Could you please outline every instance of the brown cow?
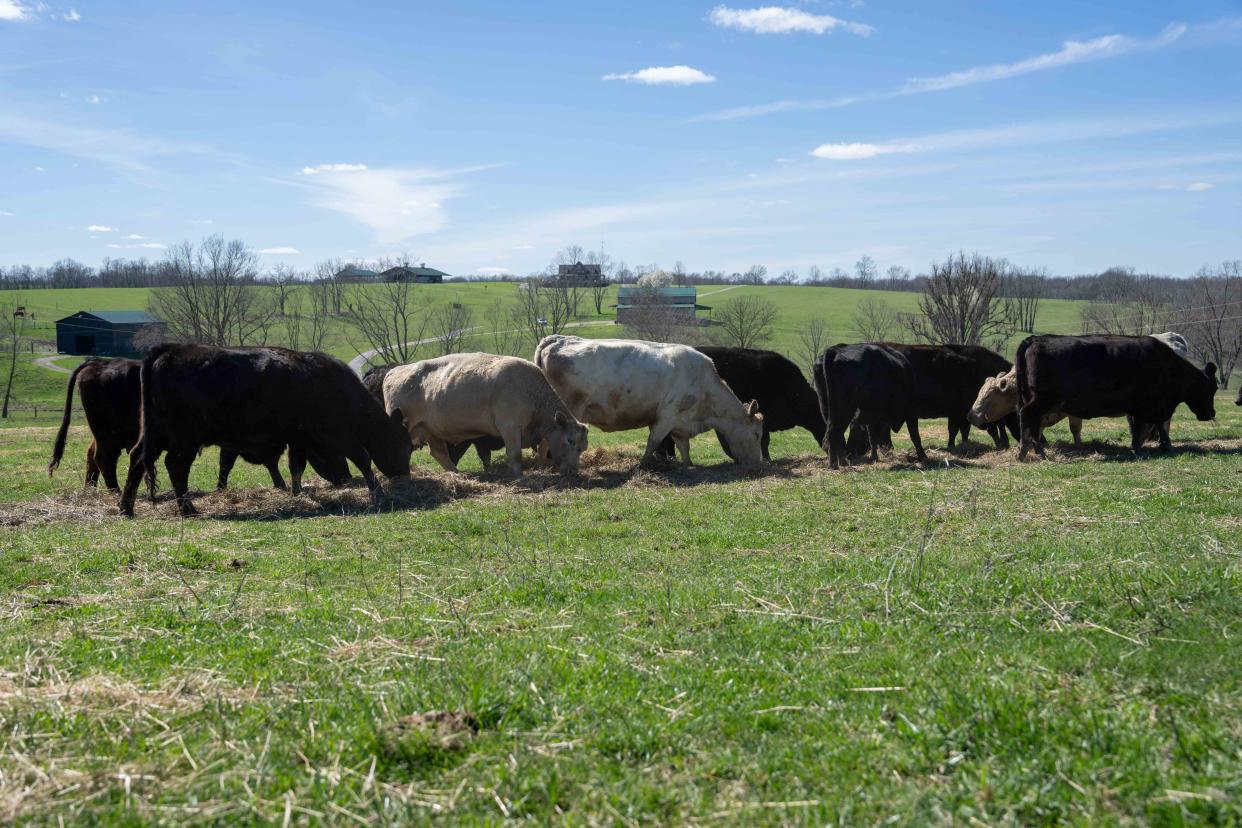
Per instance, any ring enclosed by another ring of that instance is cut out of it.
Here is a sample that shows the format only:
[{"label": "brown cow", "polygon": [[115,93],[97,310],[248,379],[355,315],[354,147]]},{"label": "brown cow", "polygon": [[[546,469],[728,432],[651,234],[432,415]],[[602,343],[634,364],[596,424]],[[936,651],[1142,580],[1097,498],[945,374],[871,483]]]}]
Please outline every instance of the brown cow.
[{"label": "brown cow", "polygon": [[[971,409],[968,416],[971,422],[980,427],[995,423],[1016,412],[1018,408],[1018,393],[1015,367],[985,380]],[[1068,423],[1075,446],[1081,446],[1082,418],[1068,416]],[[1043,417],[1042,428],[1051,427],[1067,417],[1064,413],[1050,412]]]}]

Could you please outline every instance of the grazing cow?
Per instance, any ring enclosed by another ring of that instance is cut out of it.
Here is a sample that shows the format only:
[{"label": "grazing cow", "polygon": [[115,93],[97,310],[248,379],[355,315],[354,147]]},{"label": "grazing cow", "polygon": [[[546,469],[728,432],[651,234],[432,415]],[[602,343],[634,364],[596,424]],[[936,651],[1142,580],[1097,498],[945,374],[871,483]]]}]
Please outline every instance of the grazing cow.
[{"label": "grazing cow", "polygon": [[[140,371],[141,361],[132,359],[108,359],[90,358],[75,368],[68,382],[64,415],[54,443],[52,459],[48,467],[49,476],[57,469],[63,456],[71,418],[74,387],[78,389],[92,438],[87,454],[86,485],[96,486],[101,475],[109,491],[120,491],[116,468],[121,452],[130,450],[137,440],[139,431]],[[217,488],[223,490],[238,456],[253,464],[266,466],[276,488],[286,488],[277,463],[284,446],[274,455],[260,456],[237,449],[221,446]],[[322,456],[317,452],[310,452],[307,459],[318,474],[335,486],[349,481],[349,472],[343,458]]]},{"label": "grazing cow", "polygon": [[[763,413],[762,457],[766,461],[770,461],[769,446],[771,433],[798,427],[804,428],[812,434],[818,445],[822,443],[826,428],[814,390],[796,365],[779,353],[767,350],[731,347],[700,346],[695,349],[708,356],[713,362],[717,373],[739,399],[755,399]],[[661,447],[661,456],[672,459],[674,450],[672,437],[665,439]],[[733,457],[722,431],[715,433],[727,455]]]},{"label": "grazing cow", "polygon": [[1235,405],[1242,406],[1242,388],[1240,388],[1237,397],[1235,401]]},{"label": "grazing cow", "polygon": [[459,353],[392,368],[383,379],[384,407],[394,421],[403,417],[415,446],[426,441],[434,458],[445,470],[456,471],[456,460],[448,453],[448,443],[462,443],[482,437],[500,437],[506,450],[509,470],[515,475],[521,475],[521,449],[534,447],[541,456],[548,456],[564,475],[577,473],[580,454],[587,448],[587,430],[572,415],[535,364],[519,358],[480,353]]},{"label": "grazing cow", "polygon": [[[1016,366],[1007,371],[985,379],[969,412],[969,420],[980,427],[1015,415],[1018,408],[1018,394],[1016,374]],[[1075,446],[1081,446],[1082,418],[1068,416],[1068,423]],[[1045,415],[1041,424],[1042,428],[1048,428],[1066,418],[1066,414],[1059,412],[1050,412]]]},{"label": "grazing cow", "polygon": [[[969,411],[981,383],[998,372],[1010,368],[1010,363],[997,353],[980,346],[880,343],[904,356],[910,362],[914,378],[913,401],[916,416],[920,419],[948,418],[948,447],[952,448],[958,435],[965,441],[970,431]],[[1017,419],[1014,415],[1003,425],[985,426],[998,449],[1009,447],[1004,431],[1006,424],[1018,438]]]},{"label": "grazing cow", "polygon": [[[486,470],[490,465],[492,451],[504,449],[504,442],[499,437],[486,436],[458,443],[449,443],[447,447],[448,453],[454,464],[458,463],[469,447],[474,447],[482,465]],[[391,369],[402,363],[390,363],[369,368],[362,377],[363,384],[372,395],[383,405],[383,379]]]},{"label": "grazing cow", "polygon": [[824,449],[829,455],[830,467],[835,469],[848,462],[845,440],[846,430],[855,420],[870,433],[872,463],[878,460],[879,435],[897,431],[905,423],[920,462],[927,459],[921,443],[914,397],[915,378],[909,359],[886,345],[869,344],[841,344],[828,348],[815,362],[813,376],[819,401],[827,426]]},{"label": "grazing cow", "polygon": [[1023,459],[1033,444],[1041,457],[1045,455],[1040,441],[1043,416],[1055,410],[1083,418],[1129,416],[1133,451],[1140,448],[1150,427],[1157,426],[1161,450],[1171,449],[1167,424],[1178,404],[1185,402],[1200,420],[1209,420],[1215,417],[1216,366],[1209,362],[1202,371],[1151,336],[1119,336],[1115,335],[1069,336],[1042,335],[1028,337],[1019,345],[1016,362],[1022,441],[1019,459]]},{"label": "grazing cow", "polygon": [[163,344],[153,349],[141,364],[140,432],[119,506],[123,514],[131,516],[140,470],[151,481],[159,455],[167,450],[165,463],[182,515],[195,514],[188,495],[188,472],[201,447],[215,444],[247,457],[274,458],[288,445],[292,489],[297,494],[309,451],[325,457],[347,458],[358,467],[375,497],[379,484],[371,470],[372,460],[387,477],[408,480],[410,444],[407,433],[389,420],[347,365],[325,354],[296,352],[280,348],[221,348],[193,345]]},{"label": "grazing cow", "polygon": [[719,376],[710,358],[688,346],[632,340],[592,340],[563,335],[550,335],[537,344],[535,361],[578,419],[609,432],[645,427],[650,430],[642,461],[655,457],[666,436],[673,437],[684,468],[690,465],[689,438],[712,428],[720,432],[734,460],[748,468],[760,464],[764,420],[754,399],[743,405]]}]

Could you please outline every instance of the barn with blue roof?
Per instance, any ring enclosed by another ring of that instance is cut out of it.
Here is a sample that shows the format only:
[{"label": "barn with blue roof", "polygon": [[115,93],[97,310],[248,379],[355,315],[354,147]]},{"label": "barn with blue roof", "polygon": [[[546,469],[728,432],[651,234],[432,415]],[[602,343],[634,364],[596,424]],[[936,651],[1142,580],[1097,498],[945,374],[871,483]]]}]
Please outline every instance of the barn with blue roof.
[{"label": "barn with blue roof", "polygon": [[132,310],[84,310],[56,321],[57,351],[64,354],[77,355],[135,356],[142,350],[134,344],[134,337],[144,327],[159,324],[159,320],[144,311]]}]

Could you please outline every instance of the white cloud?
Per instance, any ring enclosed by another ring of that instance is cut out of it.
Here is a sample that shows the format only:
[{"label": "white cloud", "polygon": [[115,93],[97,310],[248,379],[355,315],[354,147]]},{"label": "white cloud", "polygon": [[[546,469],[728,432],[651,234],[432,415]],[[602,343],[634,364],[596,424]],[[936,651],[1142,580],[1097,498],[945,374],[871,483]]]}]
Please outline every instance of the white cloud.
[{"label": "white cloud", "polygon": [[512,249],[517,250],[531,250],[535,249],[535,245],[528,243],[523,243],[516,245],[514,245]]},{"label": "white cloud", "polygon": [[109,226],[97,224],[92,224],[87,227],[88,232],[114,232],[116,228]]},{"label": "white cloud", "polygon": [[45,172],[45,168],[41,166],[36,166],[32,169],[37,172],[41,172],[39,173]]},{"label": "white cloud", "polygon": [[89,96],[85,99],[87,103],[94,104],[99,104],[107,100],[96,94],[94,94]]},{"label": "white cloud", "polygon": [[505,275],[512,272],[512,268],[498,267],[481,267],[476,269],[475,273],[478,275],[492,276]]},{"label": "white cloud", "polygon": [[368,169],[365,164],[336,163],[338,164],[323,164],[315,166],[307,166],[302,168],[301,173],[308,176],[329,172],[360,172]]},{"label": "white cloud", "polygon": [[1049,70],[1084,62],[1118,57],[1127,54],[1162,48],[1183,40],[1188,33],[1206,34],[1230,28],[1226,25],[1232,18],[1191,28],[1181,24],[1171,24],[1155,37],[1146,39],[1117,34],[1107,35],[1084,42],[1066,41],[1059,50],[1004,64],[996,64],[969,68],[940,75],[910,78],[900,87],[886,91],[860,94],[829,99],[783,100],[764,104],[736,107],[696,117],[691,121],[725,121],[743,119],[794,110],[818,110],[842,108],[862,102],[876,101],[946,90],[974,84],[992,82],[1030,73]]},{"label": "white cloud", "polygon": [[137,234],[130,234],[123,237],[128,240],[142,240],[147,237]]},{"label": "white cloud", "polygon": [[[220,155],[215,150],[202,144],[182,143],[144,137],[125,130],[95,129],[80,123],[59,123],[42,120],[0,110],[0,139],[8,139],[16,143],[60,152],[77,157],[95,160],[136,171],[149,172],[146,160],[154,157],[192,154],[203,155]],[[36,171],[43,171],[43,167],[36,167]]]},{"label": "white cloud", "polygon": [[209,226],[215,224],[215,219],[203,219],[201,220],[191,220],[190,224],[191,223],[196,225]]},{"label": "white cloud", "polygon": [[147,242],[149,243],[131,244],[124,245],[113,243],[107,244],[106,247],[112,249],[141,249],[162,250],[166,249],[166,245],[159,243]]},{"label": "white cloud", "polygon": [[300,255],[300,251],[294,247],[288,246],[265,248],[258,250],[258,253],[262,255]]},{"label": "white cloud", "polygon": [[1215,185],[1207,182],[1196,182],[1188,185],[1185,188],[1187,192],[1204,192],[1215,188]]},{"label": "white cloud", "polygon": [[811,154],[816,157],[831,160],[857,160],[868,159],[885,154],[915,152],[918,148],[912,144],[903,144],[839,143],[837,144],[823,144],[813,150]]},{"label": "white cloud", "polygon": [[650,67],[628,73],[614,73],[603,76],[602,80],[609,81],[619,80],[650,85],[677,85],[682,86],[715,82],[715,77],[700,70],[684,65],[662,67]]},{"label": "white cloud", "polygon": [[81,20],[81,17],[75,8],[71,8],[68,13],[64,14],[62,19],[72,22],[77,22]]},{"label": "white cloud", "polygon": [[441,230],[446,220],[442,203],[460,194],[460,187],[443,179],[471,170],[451,170],[445,171],[399,168],[368,168],[360,164],[322,166],[311,168],[315,171],[304,185],[316,193],[312,203],[316,206],[344,213],[358,222],[371,228],[380,242],[395,242]]},{"label": "white cloud", "polygon": [[867,25],[855,23],[827,15],[814,15],[799,9],[768,6],[750,9],[735,9],[717,5],[710,13],[708,19],[717,26],[762,34],[784,34],[798,32],[821,34],[838,28],[856,34],[865,36],[873,33],[873,28]]},{"label": "white cloud", "polygon": [[10,217],[14,216],[14,213],[7,211],[0,211],[0,217]]},{"label": "white cloud", "polygon": [[0,0],[0,20],[6,20],[11,21],[27,19],[32,15],[29,9],[16,0]]}]

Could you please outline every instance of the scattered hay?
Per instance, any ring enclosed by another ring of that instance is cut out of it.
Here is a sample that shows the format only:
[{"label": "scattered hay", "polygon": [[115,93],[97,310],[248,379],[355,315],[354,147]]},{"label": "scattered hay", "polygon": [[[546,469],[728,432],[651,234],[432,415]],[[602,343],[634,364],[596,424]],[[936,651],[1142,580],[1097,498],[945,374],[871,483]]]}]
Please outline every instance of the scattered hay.
[{"label": "scattered hay", "polygon": [[456,751],[464,749],[475,739],[480,729],[477,718],[471,713],[458,710],[435,710],[405,716],[387,725],[381,735],[385,746],[394,752],[410,754],[411,748],[444,751]]},{"label": "scattered hay", "polygon": [[71,715],[85,712],[110,715],[138,715],[145,712],[182,713],[198,710],[208,702],[250,703],[260,699],[258,689],[244,690],[225,683],[216,675],[207,671],[198,671],[179,677],[171,678],[154,687],[144,687],[107,674],[98,674],[70,680],[55,674],[40,678],[20,673],[0,672],[0,708],[16,709],[24,707],[53,708]]}]

